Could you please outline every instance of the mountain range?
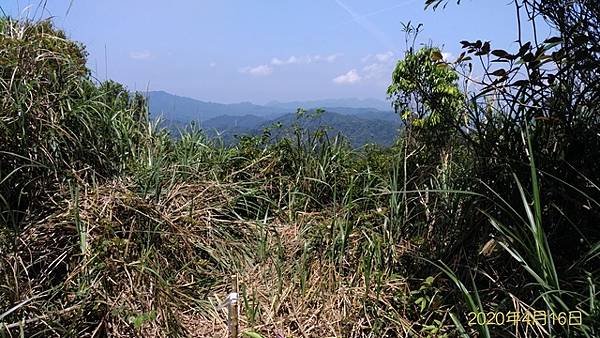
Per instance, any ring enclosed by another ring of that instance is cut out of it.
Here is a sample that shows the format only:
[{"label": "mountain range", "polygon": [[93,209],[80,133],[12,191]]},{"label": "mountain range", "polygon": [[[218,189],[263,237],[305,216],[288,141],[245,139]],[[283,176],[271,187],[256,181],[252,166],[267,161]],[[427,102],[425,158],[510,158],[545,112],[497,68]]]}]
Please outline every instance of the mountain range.
[{"label": "mountain range", "polygon": [[[151,117],[155,119],[160,117],[165,127],[173,131],[174,136],[181,129],[193,121],[210,137],[219,137],[226,143],[234,143],[239,135],[260,135],[265,128],[280,124],[277,132],[281,135],[295,123],[299,123],[303,127],[313,131],[320,126],[326,126],[331,137],[341,132],[356,148],[368,143],[373,143],[388,146],[393,143],[402,124],[398,116],[389,109],[384,109],[388,104],[384,101],[373,99],[362,100],[358,99],[340,99],[305,101],[283,102],[272,101],[264,105],[258,105],[248,102],[226,104],[202,101],[186,97],[174,95],[163,91],[146,92]],[[299,107],[314,112],[317,108],[325,110],[318,117],[310,119],[298,119],[296,112]]]},{"label": "mountain range", "polygon": [[340,99],[325,99],[321,100],[299,101],[286,102],[272,101],[266,104],[265,106],[291,109],[295,109],[299,107],[302,107],[306,109],[312,109],[326,107],[364,108],[373,108],[382,111],[391,111],[391,104],[385,101],[374,99],[343,98],[342,98]]}]

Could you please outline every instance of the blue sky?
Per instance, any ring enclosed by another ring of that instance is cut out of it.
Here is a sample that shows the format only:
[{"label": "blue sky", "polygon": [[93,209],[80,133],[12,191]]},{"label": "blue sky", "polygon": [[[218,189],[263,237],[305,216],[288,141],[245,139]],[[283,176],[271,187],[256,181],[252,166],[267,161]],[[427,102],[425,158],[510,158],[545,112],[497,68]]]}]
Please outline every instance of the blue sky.
[{"label": "blue sky", "polygon": [[[432,42],[454,57],[460,53],[460,40],[491,40],[493,48],[507,49],[514,45],[516,26],[513,3],[508,0],[463,0],[460,6],[451,1],[446,9],[424,10],[424,0],[291,0],[221,1],[74,0],[69,10],[70,0],[50,0],[43,16],[53,16],[56,24],[72,38],[84,43],[89,53],[89,66],[96,77],[102,80],[107,77],[125,84],[131,90],[161,90],[209,101],[230,103],[244,101],[263,103],[273,100],[283,101],[350,97],[383,99],[395,63],[402,55],[405,45],[401,22],[422,23],[425,27],[418,40],[422,43]],[[40,1],[2,0],[0,6],[8,15],[32,17]]]}]

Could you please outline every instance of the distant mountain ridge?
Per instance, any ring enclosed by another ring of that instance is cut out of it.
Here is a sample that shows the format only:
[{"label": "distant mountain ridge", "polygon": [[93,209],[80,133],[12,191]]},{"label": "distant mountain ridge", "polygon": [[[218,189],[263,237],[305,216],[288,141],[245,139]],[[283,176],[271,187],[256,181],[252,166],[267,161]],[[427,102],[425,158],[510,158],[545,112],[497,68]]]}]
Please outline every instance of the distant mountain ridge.
[{"label": "distant mountain ridge", "polygon": [[[219,137],[227,143],[235,142],[236,136],[261,134],[264,128],[280,123],[282,127],[277,133],[287,130],[296,120],[296,110],[301,107],[309,111],[313,111],[317,108],[322,108],[325,112],[315,119],[303,119],[300,125],[312,131],[321,125],[328,126],[330,135],[341,133],[346,136],[353,146],[358,147],[367,143],[375,143],[387,146],[391,145],[395,139],[402,124],[398,116],[390,110],[386,111],[371,107],[359,107],[368,104],[380,106],[386,102],[375,100],[343,99],[299,101],[284,103],[274,101],[265,106],[258,105],[247,102],[232,104],[226,104],[207,102],[170,94],[163,91],[153,91],[147,93],[150,114],[153,119],[162,118],[166,127],[174,131],[174,135],[178,135],[177,130],[183,128],[193,121],[210,137]],[[340,106],[342,104],[352,105],[352,107]]]},{"label": "distant mountain ridge", "polygon": [[333,107],[337,111],[343,110],[356,112],[365,111],[370,111],[391,112],[392,110],[390,105],[384,101],[373,99],[357,99],[355,98],[284,102],[272,101],[265,105],[258,105],[248,102],[229,104],[202,101],[187,97],[180,96],[168,93],[164,91],[151,91],[146,94],[149,102],[150,113],[155,117],[161,116],[166,119],[205,121],[221,115],[229,115],[233,116],[246,115],[252,115],[271,118],[288,113],[294,112],[299,108],[309,109],[322,108],[331,110]]},{"label": "distant mountain ridge", "polygon": [[163,91],[152,91],[147,93],[150,113],[152,117],[156,118],[160,116],[168,120],[189,121],[203,121],[223,115],[230,115],[235,116],[248,114],[253,115],[272,118],[277,115],[281,115],[281,109],[277,107],[267,107],[253,104],[249,102],[230,104],[226,104],[202,101],[186,97],[174,95]]},{"label": "distant mountain ridge", "polygon": [[302,107],[306,109],[311,109],[327,107],[335,107],[373,109],[384,111],[391,111],[392,109],[390,103],[382,100],[372,99],[344,98],[339,99],[324,99],[320,100],[298,101],[285,102],[271,101],[265,105],[269,107],[275,107],[291,109],[295,109],[299,107]]}]

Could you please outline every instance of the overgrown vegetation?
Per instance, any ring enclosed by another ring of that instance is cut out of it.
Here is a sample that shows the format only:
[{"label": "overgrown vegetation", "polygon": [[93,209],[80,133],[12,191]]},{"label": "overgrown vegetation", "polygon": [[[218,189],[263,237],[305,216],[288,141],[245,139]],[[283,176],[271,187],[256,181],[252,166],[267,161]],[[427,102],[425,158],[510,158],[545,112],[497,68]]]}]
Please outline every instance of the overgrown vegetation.
[{"label": "overgrown vegetation", "polygon": [[[388,93],[406,125],[396,146],[353,149],[342,136],[329,135],[324,129],[291,128],[286,137],[273,140],[269,129],[260,137],[247,137],[230,147],[208,139],[192,125],[175,138],[149,119],[144,98],[113,82],[95,83],[85,66],[85,50],[46,21],[34,22],[0,19],[0,336],[175,336],[218,337],[226,335],[225,313],[218,306],[230,291],[228,277],[239,275],[242,330],[268,337],[491,337],[548,336],[595,337],[599,335],[600,204],[600,121],[597,108],[600,70],[597,2],[580,0],[569,3],[525,0],[514,3],[532,18],[541,14],[559,35],[544,41],[520,42],[519,51],[492,50],[490,42],[462,41],[465,51],[454,63],[443,59],[437,47],[415,48],[416,27],[406,26],[410,46],[394,72]],[[508,322],[507,313],[548,312],[547,320]],[[475,82],[471,75],[474,61],[482,65],[483,79]],[[579,312],[582,323],[569,325],[569,314]],[[495,313],[482,319],[476,312]],[[442,1],[426,1],[435,7]]]}]

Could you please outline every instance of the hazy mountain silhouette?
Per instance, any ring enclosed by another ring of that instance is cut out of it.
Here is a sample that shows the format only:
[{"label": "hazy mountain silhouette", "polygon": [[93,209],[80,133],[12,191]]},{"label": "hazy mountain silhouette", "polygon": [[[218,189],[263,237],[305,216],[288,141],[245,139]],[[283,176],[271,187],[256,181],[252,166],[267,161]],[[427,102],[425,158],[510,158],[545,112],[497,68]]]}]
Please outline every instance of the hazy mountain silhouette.
[{"label": "hazy mountain silhouette", "polygon": [[[173,131],[173,135],[178,135],[177,130],[183,128],[193,121],[210,137],[219,137],[227,143],[235,142],[237,136],[261,134],[265,128],[275,125],[280,124],[282,128],[276,128],[271,132],[276,138],[285,135],[294,123],[298,123],[304,128],[314,130],[321,126],[327,126],[329,135],[333,136],[340,132],[349,139],[353,146],[359,146],[369,143],[376,143],[382,145],[388,145],[392,144],[401,125],[401,121],[398,116],[391,111],[385,111],[370,107],[360,107],[360,105],[383,106],[386,102],[375,100],[343,99],[287,102],[289,103],[272,102],[265,106],[257,105],[247,102],[232,104],[225,104],[203,101],[175,95],[162,91],[147,92],[149,103],[150,115],[154,118],[162,117],[165,121],[164,125]],[[316,108],[321,108],[325,111],[316,118],[305,118],[298,120],[296,112],[299,107],[312,111]],[[352,106],[346,107],[340,104],[347,104]],[[325,104],[332,104],[328,108]]]},{"label": "hazy mountain silhouette", "polygon": [[300,107],[307,109],[311,109],[329,107],[359,108],[369,108],[384,111],[391,111],[392,109],[390,103],[382,100],[372,99],[344,98],[339,99],[325,99],[319,100],[297,101],[287,102],[271,101],[265,105],[269,107],[275,107],[293,109]]}]

